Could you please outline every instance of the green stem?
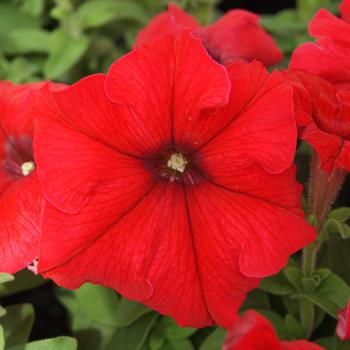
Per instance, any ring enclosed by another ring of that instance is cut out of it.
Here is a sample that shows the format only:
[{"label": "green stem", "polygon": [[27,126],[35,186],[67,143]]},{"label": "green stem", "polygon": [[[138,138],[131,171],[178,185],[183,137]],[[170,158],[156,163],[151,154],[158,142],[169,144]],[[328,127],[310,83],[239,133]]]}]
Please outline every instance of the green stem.
[{"label": "green stem", "polygon": [[[315,312],[314,308],[313,303],[303,297],[300,301],[300,305],[301,309],[300,308],[301,318],[301,325],[305,332],[306,337],[308,338],[311,336],[314,326],[315,316]],[[310,277],[313,273],[315,269],[316,265],[316,260],[317,252],[321,244],[314,242],[309,245],[303,249],[302,264],[302,269],[304,273],[305,277]]]}]

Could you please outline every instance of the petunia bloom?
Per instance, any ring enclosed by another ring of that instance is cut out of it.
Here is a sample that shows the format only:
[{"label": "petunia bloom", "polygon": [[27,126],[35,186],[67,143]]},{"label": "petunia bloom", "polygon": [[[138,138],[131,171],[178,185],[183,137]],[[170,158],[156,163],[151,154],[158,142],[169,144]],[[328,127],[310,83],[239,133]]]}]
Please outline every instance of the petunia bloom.
[{"label": "petunia bloom", "polygon": [[305,340],[287,341],[280,341],[273,327],[268,320],[255,311],[253,309],[245,312],[240,319],[228,333],[222,350],[322,350],[323,348],[316,344]]},{"label": "petunia bloom", "polygon": [[224,16],[214,23],[205,27],[201,27],[195,19],[171,2],[168,6],[168,10],[154,17],[146,27],[139,32],[135,44],[135,48],[161,38],[168,34],[178,35],[184,30],[189,29],[193,29],[193,35],[200,38],[211,56],[219,62],[226,65],[240,61],[249,61],[256,59],[268,66],[280,62],[283,58],[282,53],[270,35],[266,33],[259,23],[259,17],[251,12],[243,10],[232,10],[227,12]]},{"label": "petunia bloom", "polygon": [[33,121],[28,112],[33,89],[38,89],[41,85],[35,84],[15,85],[9,82],[0,82],[0,157],[1,161],[0,172],[0,272],[13,273],[29,265],[39,254],[38,248],[40,232],[40,223],[43,204],[43,199],[35,168],[35,162],[32,149]]},{"label": "petunia bloom", "polygon": [[300,46],[294,51],[291,62],[290,68],[296,70],[303,70],[317,75],[331,82],[339,84],[350,84],[350,0],[343,0],[340,9],[342,18],[338,18],[325,9],[320,9],[311,22],[309,28],[309,34],[317,39],[316,44],[312,43],[307,43]]},{"label": "petunia bloom", "polygon": [[350,91],[340,85],[333,84],[321,78],[303,71],[290,71],[286,73],[286,77],[291,80],[295,90],[295,96],[300,99],[296,103],[299,108],[297,115],[297,123],[300,129],[299,137],[307,142],[314,148],[320,159],[320,167],[330,175],[337,169],[342,169],[350,172]]},{"label": "petunia bloom", "polygon": [[338,314],[338,320],[336,329],[336,333],[339,338],[343,341],[350,339],[350,301],[349,299],[347,307],[343,309],[339,309]]},{"label": "petunia bloom", "polygon": [[237,317],[237,311],[248,291],[257,286],[261,277],[275,273],[285,265],[289,256],[315,238],[314,231],[306,222],[300,206],[301,186],[295,180],[295,168],[292,164],[296,142],[292,89],[277,72],[270,74],[259,62],[234,64],[227,69],[210,58],[200,42],[186,32],[178,37],[167,36],[158,42],[135,50],[114,63],[107,76],[101,74],[88,77],[61,92],[53,93],[46,90],[35,111],[37,118],[34,146],[40,180],[50,205],[45,208],[41,249],[38,270],[67,288],[78,288],[85,280],[114,288],[124,296],[141,302],[176,319],[181,325],[201,327],[217,323],[228,328]]}]

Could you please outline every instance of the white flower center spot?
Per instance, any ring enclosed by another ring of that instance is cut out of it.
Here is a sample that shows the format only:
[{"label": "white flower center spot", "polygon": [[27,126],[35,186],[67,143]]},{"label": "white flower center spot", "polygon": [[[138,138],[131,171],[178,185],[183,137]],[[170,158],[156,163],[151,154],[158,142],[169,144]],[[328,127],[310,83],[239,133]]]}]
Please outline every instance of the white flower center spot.
[{"label": "white flower center spot", "polygon": [[188,162],[181,153],[175,153],[171,155],[167,163],[167,166],[172,169],[179,172],[183,173],[185,171],[186,165]]},{"label": "white flower center spot", "polygon": [[35,168],[35,163],[32,161],[27,161],[29,162],[25,162],[21,165],[21,169],[23,176],[26,176],[30,174]]}]

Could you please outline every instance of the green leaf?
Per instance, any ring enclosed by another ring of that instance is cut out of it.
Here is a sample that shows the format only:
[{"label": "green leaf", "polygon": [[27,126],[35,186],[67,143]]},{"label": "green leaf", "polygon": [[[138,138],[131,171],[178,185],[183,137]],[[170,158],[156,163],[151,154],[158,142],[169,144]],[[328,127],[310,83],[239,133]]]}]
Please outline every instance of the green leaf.
[{"label": "green leaf", "polygon": [[321,308],[316,308],[315,310],[315,314],[314,329],[318,328],[322,323],[324,319],[326,314],[325,313]]},{"label": "green leaf", "polygon": [[294,287],[297,291],[302,291],[303,287],[303,283],[302,281],[304,277],[304,275],[300,268],[296,267],[288,267],[284,269],[283,272],[286,278]]},{"label": "green leaf", "polygon": [[6,283],[14,280],[15,279],[14,275],[7,273],[0,273],[0,284],[2,283]]},{"label": "green leaf", "polygon": [[117,349],[130,350],[140,350],[146,341],[147,337],[151,330],[151,329],[159,316],[159,314],[153,312],[145,315],[129,326],[117,329],[105,349],[106,350],[113,350]]},{"label": "green leaf", "polygon": [[5,53],[12,54],[23,54],[33,52],[44,53],[48,53],[49,43],[49,33],[41,29],[32,28],[28,29],[14,29],[6,35],[1,44],[2,49]]},{"label": "green leaf", "polygon": [[308,19],[312,17],[315,13],[315,12],[321,8],[326,6],[326,4],[330,1],[326,0],[297,0],[297,5],[298,11],[300,14],[302,18]]},{"label": "green leaf", "polygon": [[6,341],[6,346],[9,347],[26,343],[29,338],[32,327],[34,320],[34,310],[31,304],[19,304],[17,305],[13,305],[6,307],[7,314],[1,318],[1,323],[3,327]]},{"label": "green leaf", "polygon": [[341,207],[333,210],[329,213],[328,218],[331,218],[341,222],[345,222],[350,219],[350,207]]},{"label": "green leaf", "polygon": [[321,339],[316,340],[316,343],[321,346],[328,350],[350,350],[350,341],[342,341],[338,339],[338,338],[334,336],[334,337],[321,338]]},{"label": "green leaf", "polygon": [[293,315],[296,319],[299,319],[300,315],[300,303],[295,294],[292,294],[288,295],[282,296],[283,303],[288,312],[289,313]]},{"label": "green leaf", "polygon": [[299,339],[303,338],[304,334],[304,332],[300,324],[291,314],[287,314],[284,320],[285,327],[288,337],[288,339],[292,340]]},{"label": "green leaf", "polygon": [[82,310],[74,292],[59,288],[57,288],[58,297],[61,303],[68,309],[70,318],[70,328],[75,338],[77,338],[80,348],[86,350],[90,350],[103,349],[110,339],[115,331],[115,327],[104,324],[91,320]]},{"label": "green leaf", "polygon": [[119,300],[118,296],[114,290],[99,285],[95,285],[90,283],[86,283],[74,292],[75,294],[81,310],[88,318],[97,322],[108,325],[117,326],[116,316],[118,312],[118,304]]},{"label": "green leaf", "polygon": [[350,267],[350,240],[343,240],[340,235],[332,235],[328,238],[326,249],[328,249],[324,251],[324,255],[329,260],[325,262],[324,265],[330,268],[335,274],[339,276],[350,285],[350,273],[349,275]]},{"label": "green leaf", "polygon": [[125,298],[121,298],[118,304],[114,320],[116,325],[120,327],[124,327],[129,325],[145,314],[152,310],[140,303],[133,301],[131,301]]},{"label": "green leaf", "polygon": [[327,231],[329,233],[327,234],[334,233],[339,233],[343,239],[348,239],[350,236],[350,227],[346,224],[339,221],[331,218],[332,219],[328,219],[324,225],[323,229]]},{"label": "green leaf", "polygon": [[66,336],[60,336],[60,337],[35,341],[22,345],[9,348],[8,350],[76,350],[78,347],[77,341],[74,338]]},{"label": "green leaf", "polygon": [[21,29],[38,28],[40,25],[40,21],[36,18],[23,11],[19,10],[18,6],[8,1],[2,1],[0,4],[0,12],[1,16],[0,25],[0,33],[7,33],[14,29]]},{"label": "green leaf", "polygon": [[277,295],[286,295],[291,293],[296,290],[295,289],[291,283],[290,283],[282,271],[279,273],[273,276],[263,279],[259,287],[261,289],[265,291],[266,292]]},{"label": "green leaf", "polygon": [[39,16],[43,13],[44,7],[44,1],[46,0],[22,0],[21,9],[25,12],[34,17],[38,17]]},{"label": "green leaf", "polygon": [[2,326],[0,324],[0,350],[4,350],[5,348],[5,339],[4,330]]},{"label": "green leaf", "polygon": [[181,341],[172,342],[168,342],[164,343],[160,350],[195,350],[195,349],[192,343],[188,340],[179,340]]},{"label": "green leaf", "polygon": [[240,309],[240,312],[242,312],[249,309],[254,309],[261,308],[268,309],[270,308],[270,304],[269,299],[267,293],[260,289],[255,289],[250,292],[247,295],[246,299]]},{"label": "green leaf", "polygon": [[18,56],[10,62],[7,67],[6,75],[6,79],[18,84],[30,81],[37,72],[39,71],[39,67],[34,64],[28,60],[20,56]]},{"label": "green leaf", "polygon": [[337,319],[337,313],[339,308],[345,308],[348,300],[350,296],[350,287],[340,278],[329,270],[325,269],[318,269],[315,273],[323,274],[328,273],[328,277],[324,278],[319,285],[312,294],[303,294],[303,296],[311,301],[322,309],[327,313],[333,317]]},{"label": "green leaf", "polygon": [[31,289],[39,286],[48,282],[39,275],[35,275],[28,270],[22,270],[14,275],[15,279],[10,283],[0,284],[0,296],[5,296]]},{"label": "green leaf", "polygon": [[152,332],[149,338],[149,346],[150,350],[159,350],[162,346],[164,344],[165,340],[164,336],[163,336],[157,332],[156,333],[153,329]]},{"label": "green leaf", "polygon": [[209,335],[201,345],[199,350],[221,350],[226,337],[226,332],[225,330],[221,328],[217,328],[214,332]]},{"label": "green leaf", "polygon": [[50,37],[49,56],[44,66],[44,74],[47,79],[56,79],[60,77],[64,73],[75,65],[82,57],[85,53],[88,48],[89,44],[89,38],[85,36],[73,37],[68,33],[62,30],[63,29],[58,29],[51,33]]},{"label": "green leaf", "polygon": [[172,318],[166,317],[162,317],[157,323],[157,329],[158,327],[160,333],[164,335],[169,341],[174,342],[172,341],[182,340],[187,338],[197,331],[197,328],[182,327],[176,324],[176,323]]},{"label": "green leaf", "polygon": [[80,28],[93,28],[102,26],[114,20],[127,19],[134,19],[144,24],[146,16],[142,7],[142,6],[135,2],[119,0],[120,1],[110,0],[91,0],[82,3],[82,5],[77,10],[75,19],[80,23]]},{"label": "green leaf", "polygon": [[302,20],[298,17],[298,13],[292,9],[287,9],[282,11],[281,11],[275,15],[263,15],[261,19],[262,25],[269,31],[275,33],[284,34],[288,34],[292,35],[298,32],[306,32],[307,26],[307,21]]}]

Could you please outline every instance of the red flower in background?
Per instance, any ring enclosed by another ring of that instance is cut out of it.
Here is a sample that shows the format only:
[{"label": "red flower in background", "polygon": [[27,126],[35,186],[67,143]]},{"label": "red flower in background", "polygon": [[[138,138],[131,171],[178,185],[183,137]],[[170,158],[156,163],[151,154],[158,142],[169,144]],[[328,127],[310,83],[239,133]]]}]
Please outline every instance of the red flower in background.
[{"label": "red flower in background", "polygon": [[40,88],[40,84],[15,85],[9,82],[0,82],[0,157],[1,161],[0,172],[0,271],[13,273],[30,264],[38,255],[41,216],[43,201],[40,186],[36,175],[35,164],[32,148],[33,120],[27,112],[31,101],[32,90]]},{"label": "red flower in background", "polygon": [[240,61],[249,61],[256,59],[269,66],[278,63],[283,59],[283,55],[274,41],[271,36],[266,33],[259,23],[259,17],[253,13],[243,10],[232,10],[226,13],[223,17],[213,24],[206,27],[200,27],[199,23],[192,17],[174,4],[168,4],[168,10],[154,17],[146,27],[139,32],[135,43],[135,47],[160,39],[167,34],[179,35],[183,30],[190,29],[194,29],[193,35],[200,38],[211,56],[219,62],[226,65]]},{"label": "red flower in background", "polygon": [[[232,65],[226,69],[210,58],[200,42],[185,32],[178,37],[167,36],[156,43],[134,51],[114,63],[107,77],[100,75],[87,77],[61,93],[44,92],[46,103],[40,102],[35,111],[38,117],[34,145],[40,180],[49,204],[45,209],[39,271],[67,288],[76,288],[86,280],[114,288],[127,298],[137,300],[165,314],[172,315],[181,325],[201,327],[215,323],[229,327],[236,318],[238,309],[245,297],[246,292],[256,287],[261,277],[275,273],[286,264],[288,256],[315,238],[313,229],[307,224],[300,206],[301,187],[295,180],[295,169],[292,165],[296,141],[292,90],[277,71],[270,75],[260,63]],[[110,99],[105,95],[105,84]]]},{"label": "red flower in background", "polygon": [[325,9],[321,9],[315,16],[311,22],[309,28],[309,32],[311,36],[318,38],[316,44],[311,43],[303,44],[294,51],[291,62],[290,68],[296,70],[304,70],[317,75],[331,82],[339,84],[350,84],[350,0],[343,0],[340,9],[342,19],[335,16]]},{"label": "red flower in background", "polygon": [[297,123],[300,128],[299,137],[309,143],[315,150],[319,156],[322,169],[330,174],[336,169],[340,168],[350,171],[350,90],[345,89],[340,85],[336,85],[329,82],[312,74],[300,71],[289,71],[284,74],[291,81],[295,91]]},{"label": "red flower in background", "polygon": [[315,344],[305,340],[287,341],[280,341],[273,327],[268,320],[255,311],[251,310],[245,312],[237,324],[229,331],[224,345],[222,350],[322,350],[323,348]]},{"label": "red flower in background", "polygon": [[343,341],[350,339],[350,301],[349,299],[347,307],[343,309],[339,309],[338,314],[338,321],[336,329],[336,333],[339,338]]}]

